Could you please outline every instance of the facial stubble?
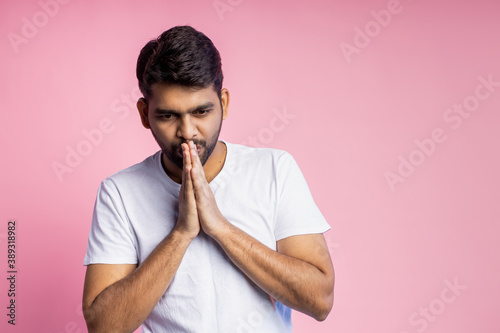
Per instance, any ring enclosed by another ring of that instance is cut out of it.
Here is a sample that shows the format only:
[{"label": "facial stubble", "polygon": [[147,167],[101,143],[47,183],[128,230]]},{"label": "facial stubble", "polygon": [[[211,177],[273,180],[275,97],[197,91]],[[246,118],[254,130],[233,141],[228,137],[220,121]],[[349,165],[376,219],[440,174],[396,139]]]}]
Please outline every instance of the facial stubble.
[{"label": "facial stubble", "polygon": [[[177,167],[182,170],[183,166],[183,161],[181,144],[191,141],[195,144],[197,148],[201,150],[199,157],[203,166],[211,155],[215,148],[217,144],[221,129],[222,125],[222,116],[217,132],[210,138],[208,142],[205,140],[190,139],[190,140],[183,139],[179,144],[174,144],[168,145],[163,142],[159,140],[157,136],[151,128],[151,132],[156,141],[160,147],[164,155]],[[178,154],[179,151],[182,154]]]}]

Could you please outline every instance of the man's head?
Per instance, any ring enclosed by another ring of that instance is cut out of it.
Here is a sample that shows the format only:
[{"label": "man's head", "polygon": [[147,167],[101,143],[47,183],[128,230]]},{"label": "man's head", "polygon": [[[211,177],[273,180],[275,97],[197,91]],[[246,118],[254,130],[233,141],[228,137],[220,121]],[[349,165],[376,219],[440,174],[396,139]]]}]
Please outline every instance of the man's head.
[{"label": "man's head", "polygon": [[222,88],[223,77],[219,53],[209,38],[189,26],[179,26],[170,29],[161,34],[158,38],[147,43],[141,51],[138,59],[136,72],[139,83],[139,87],[144,96],[137,104],[144,127],[151,129],[153,135],[160,146],[165,156],[164,162],[166,169],[173,168],[182,169],[182,162],[181,143],[191,140],[197,145],[202,164],[206,162],[217,144],[222,122],[226,116],[229,99],[228,91]]},{"label": "man's head", "polygon": [[147,43],[141,51],[138,59],[136,73],[139,83],[139,87],[147,101],[151,94],[151,86],[157,83],[165,83],[179,85],[187,87],[206,88],[212,85],[219,98],[222,87],[223,77],[220,54],[210,39],[202,33],[189,26],[176,26],[162,33],[158,38]]}]

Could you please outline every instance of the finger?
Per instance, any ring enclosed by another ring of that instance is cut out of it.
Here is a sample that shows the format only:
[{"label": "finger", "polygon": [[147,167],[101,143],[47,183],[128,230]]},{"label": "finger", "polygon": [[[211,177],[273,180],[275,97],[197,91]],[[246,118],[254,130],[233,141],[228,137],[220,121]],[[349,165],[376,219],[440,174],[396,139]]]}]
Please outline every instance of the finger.
[{"label": "finger", "polygon": [[191,140],[189,143],[189,151],[190,159],[192,163],[192,168],[190,174],[193,186],[195,193],[200,191],[203,185],[204,176],[202,167],[199,158],[197,151],[196,146]]},{"label": "finger", "polygon": [[191,171],[192,188],[194,192],[195,197],[198,202],[208,195],[211,190],[205,178],[203,168],[199,165],[194,165]]},{"label": "finger", "polygon": [[185,184],[187,175],[190,173],[187,166],[187,154],[188,156],[187,151],[185,145],[186,144],[181,144],[181,146],[183,157],[183,165],[181,179],[181,190],[182,192],[185,187]]},{"label": "finger", "polygon": [[192,162],[191,155],[189,151],[189,147],[188,144],[184,143],[181,145],[183,152],[183,160],[184,168],[188,169],[189,170],[192,166]]},{"label": "finger", "polygon": [[182,194],[186,201],[187,202],[194,202],[194,193],[191,174],[192,166],[191,158],[189,150],[189,146],[185,143],[181,144],[183,152],[183,162],[182,181],[181,188]]},{"label": "finger", "polygon": [[189,143],[190,152],[190,156],[192,164],[194,171],[195,169],[194,174],[199,175],[204,178],[205,176],[203,167],[198,154],[197,149],[195,145],[191,140]]},{"label": "finger", "polygon": [[194,167],[194,162],[193,164],[194,159],[191,153],[191,149],[190,149],[192,142],[190,141],[189,140],[188,144],[183,144],[185,149],[184,159],[185,159],[187,167],[186,166],[186,171],[189,175],[190,180],[192,180],[191,173],[191,171]]}]

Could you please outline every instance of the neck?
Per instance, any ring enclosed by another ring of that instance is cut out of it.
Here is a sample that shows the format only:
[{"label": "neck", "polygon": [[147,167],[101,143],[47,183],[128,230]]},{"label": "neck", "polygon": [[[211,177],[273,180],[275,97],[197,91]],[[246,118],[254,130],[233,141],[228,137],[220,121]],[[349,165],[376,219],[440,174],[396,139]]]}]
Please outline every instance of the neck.
[{"label": "neck", "polygon": [[203,167],[206,179],[209,184],[220,172],[224,166],[227,153],[227,147],[222,141],[218,141],[214,150]]}]

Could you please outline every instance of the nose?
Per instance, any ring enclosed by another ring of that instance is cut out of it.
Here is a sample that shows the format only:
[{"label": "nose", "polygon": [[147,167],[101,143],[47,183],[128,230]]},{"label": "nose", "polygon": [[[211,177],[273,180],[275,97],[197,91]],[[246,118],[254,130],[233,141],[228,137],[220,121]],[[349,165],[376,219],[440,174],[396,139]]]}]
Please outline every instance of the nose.
[{"label": "nose", "polygon": [[182,115],[179,120],[177,130],[177,136],[180,138],[185,140],[185,141],[193,139],[197,134],[197,128],[195,122],[190,115]]}]

